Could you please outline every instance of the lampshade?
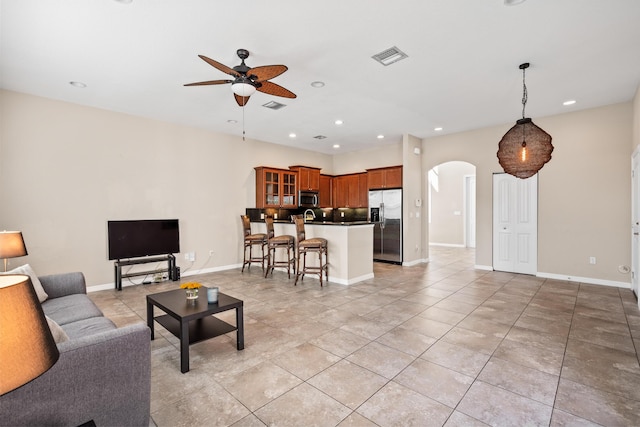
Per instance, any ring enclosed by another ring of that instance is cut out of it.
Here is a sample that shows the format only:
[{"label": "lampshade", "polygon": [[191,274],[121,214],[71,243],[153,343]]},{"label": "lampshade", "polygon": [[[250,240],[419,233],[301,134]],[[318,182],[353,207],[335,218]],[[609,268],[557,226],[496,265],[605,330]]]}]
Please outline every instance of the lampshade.
[{"label": "lampshade", "polygon": [[41,375],[54,365],[58,359],[59,353],[34,289],[28,275],[0,275],[0,395],[5,394],[25,384]]},{"label": "lampshade", "polygon": [[551,154],[554,148],[551,143],[552,137],[546,132],[533,123],[530,118],[519,119],[516,124],[504,135],[499,143],[499,149],[497,153],[500,164],[505,172],[519,178],[526,179],[536,174],[551,158]]},{"label": "lampshade", "polygon": [[517,120],[516,124],[504,135],[499,143],[499,148],[497,155],[500,164],[505,172],[519,178],[526,179],[536,174],[551,158],[551,154],[554,148],[551,142],[552,138],[549,134],[534,124],[531,119],[525,117],[525,109],[528,98],[527,89],[525,81],[525,71],[531,64],[524,63],[519,66],[523,74],[522,119]]},{"label": "lampshade", "polygon": [[18,231],[0,231],[0,258],[10,258],[24,256],[28,254],[25,245],[23,238],[22,233]]},{"label": "lampshade", "polygon": [[28,255],[23,238],[22,233],[18,231],[0,231],[0,258],[4,258],[4,271],[7,271],[7,259],[17,257]]},{"label": "lampshade", "polygon": [[234,94],[244,97],[248,97],[252,95],[256,92],[256,87],[250,83],[242,82],[236,82],[238,83],[233,83],[231,87]]}]

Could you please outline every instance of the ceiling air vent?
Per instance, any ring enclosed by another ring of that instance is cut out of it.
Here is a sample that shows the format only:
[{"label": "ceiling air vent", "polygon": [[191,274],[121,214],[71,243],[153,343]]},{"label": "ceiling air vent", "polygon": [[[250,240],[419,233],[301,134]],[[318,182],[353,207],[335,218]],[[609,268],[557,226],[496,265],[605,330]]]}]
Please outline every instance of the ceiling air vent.
[{"label": "ceiling air vent", "polygon": [[323,135],[315,135],[317,136],[312,137],[319,140],[326,139],[327,137]]},{"label": "ceiling air vent", "polygon": [[262,106],[273,110],[278,110],[286,106],[286,105],[275,101],[271,101],[264,104]]},{"label": "ceiling air vent", "polygon": [[394,47],[385,50],[371,57],[383,65],[386,66],[406,58],[409,56],[403,52],[394,46]]}]

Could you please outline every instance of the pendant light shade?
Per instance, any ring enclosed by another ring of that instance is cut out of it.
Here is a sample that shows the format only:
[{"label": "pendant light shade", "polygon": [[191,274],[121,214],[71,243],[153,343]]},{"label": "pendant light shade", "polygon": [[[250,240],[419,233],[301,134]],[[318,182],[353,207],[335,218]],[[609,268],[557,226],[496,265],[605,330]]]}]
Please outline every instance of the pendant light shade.
[{"label": "pendant light shade", "polygon": [[525,118],[525,108],[527,100],[527,91],[525,81],[525,69],[529,67],[529,63],[523,63],[519,68],[523,70],[523,115],[522,119],[517,120],[516,124],[504,135],[499,143],[499,148],[497,155],[500,164],[505,172],[518,178],[525,179],[535,175],[551,158],[551,154],[554,148],[551,143],[552,138],[549,134],[539,127],[529,118]]}]

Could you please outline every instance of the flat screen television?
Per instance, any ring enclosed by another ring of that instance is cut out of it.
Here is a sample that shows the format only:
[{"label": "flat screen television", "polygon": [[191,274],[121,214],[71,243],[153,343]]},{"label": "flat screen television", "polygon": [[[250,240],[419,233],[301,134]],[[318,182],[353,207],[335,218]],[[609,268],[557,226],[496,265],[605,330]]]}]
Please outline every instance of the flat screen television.
[{"label": "flat screen television", "polygon": [[179,253],[180,252],[178,219],[160,219],[156,220],[108,220],[108,254],[109,260],[113,260]]}]

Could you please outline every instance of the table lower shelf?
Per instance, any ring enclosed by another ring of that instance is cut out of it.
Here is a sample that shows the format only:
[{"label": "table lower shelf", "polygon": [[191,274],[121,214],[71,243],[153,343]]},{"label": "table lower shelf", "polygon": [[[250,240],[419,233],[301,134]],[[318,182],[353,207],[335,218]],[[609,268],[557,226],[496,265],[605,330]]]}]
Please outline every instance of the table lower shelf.
[{"label": "table lower shelf", "polygon": [[[199,319],[193,320],[189,322],[189,344],[198,342],[235,331],[237,327],[229,324],[213,316],[209,315]],[[164,327],[176,337],[180,338],[180,322],[174,318],[168,315],[164,315],[153,318]]]}]

